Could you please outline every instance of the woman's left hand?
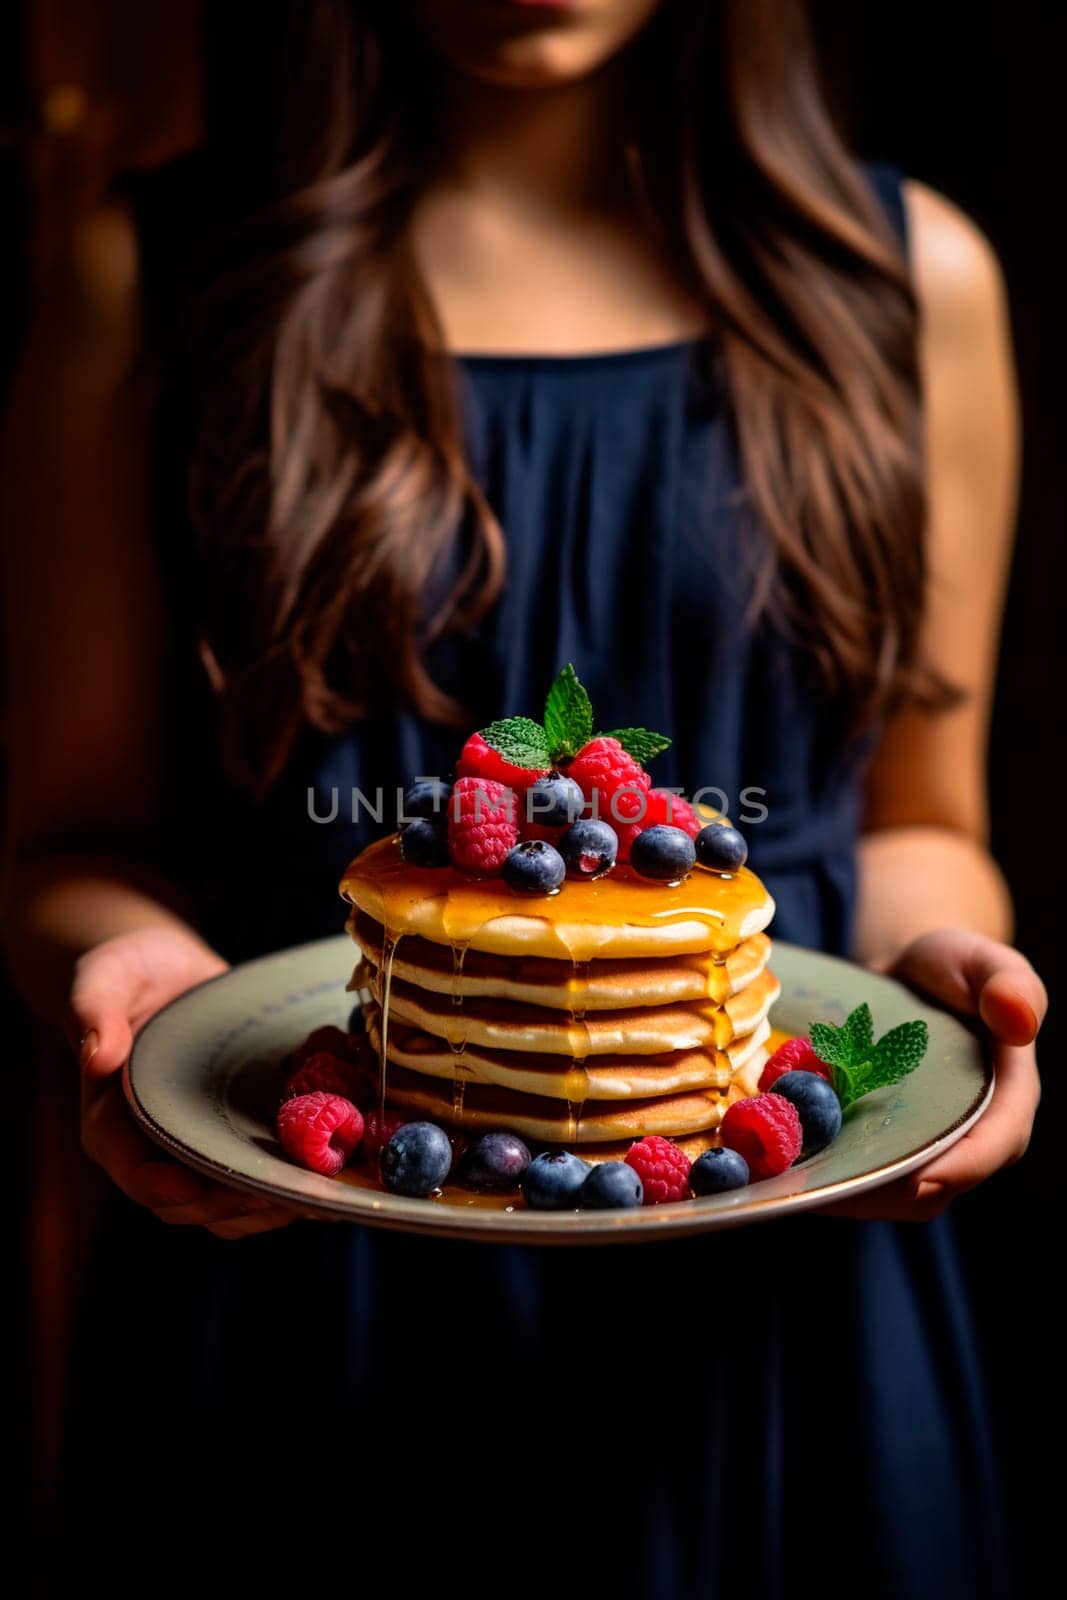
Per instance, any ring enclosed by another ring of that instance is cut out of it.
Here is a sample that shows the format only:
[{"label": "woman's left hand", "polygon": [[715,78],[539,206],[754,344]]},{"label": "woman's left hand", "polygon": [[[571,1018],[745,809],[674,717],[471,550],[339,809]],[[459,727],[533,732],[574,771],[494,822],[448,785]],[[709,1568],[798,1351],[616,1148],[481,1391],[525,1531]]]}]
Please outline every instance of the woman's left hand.
[{"label": "woman's left hand", "polygon": [[993,1097],[983,1116],[953,1147],[910,1175],[860,1196],[825,1208],[829,1213],[869,1220],[923,1221],[940,1214],[956,1197],[1022,1157],[1028,1146],[1040,1095],[1035,1040],[1048,1006],[1045,986],[1022,954],[981,934],[961,929],[947,929],[925,934],[906,947],[887,973],[964,1015],[979,1018],[991,1040],[996,1079]]}]

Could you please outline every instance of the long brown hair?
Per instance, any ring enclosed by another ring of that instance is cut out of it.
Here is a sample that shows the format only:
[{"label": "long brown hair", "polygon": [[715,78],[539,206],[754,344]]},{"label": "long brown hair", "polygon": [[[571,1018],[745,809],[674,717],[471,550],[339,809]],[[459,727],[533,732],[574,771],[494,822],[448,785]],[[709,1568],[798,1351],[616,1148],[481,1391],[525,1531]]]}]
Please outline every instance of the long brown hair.
[{"label": "long brown hair", "polygon": [[[239,234],[201,309],[201,424],[193,462],[193,503],[210,570],[204,651],[223,705],[228,747],[249,781],[262,787],[278,775],[302,726],[335,731],[375,707],[409,703],[433,720],[460,721],[464,712],[429,678],[422,659],[430,637],[477,621],[498,596],[504,565],[502,533],[465,463],[455,394],[433,311],[405,249],[405,227],[419,181],[422,101],[410,43],[390,36],[397,7],[305,0],[286,60],[290,91],[273,169],[274,193]],[[651,52],[641,117],[632,130],[635,171],[655,224],[703,297],[725,378],[747,505],[766,551],[755,604],[784,628],[815,617],[803,633],[830,693],[844,695],[859,720],[876,715],[903,693],[937,693],[917,658],[925,580],[916,306],[897,237],[825,111],[799,0],[668,0],[636,48]],[[426,612],[433,573],[463,529],[465,557],[459,581]]]}]

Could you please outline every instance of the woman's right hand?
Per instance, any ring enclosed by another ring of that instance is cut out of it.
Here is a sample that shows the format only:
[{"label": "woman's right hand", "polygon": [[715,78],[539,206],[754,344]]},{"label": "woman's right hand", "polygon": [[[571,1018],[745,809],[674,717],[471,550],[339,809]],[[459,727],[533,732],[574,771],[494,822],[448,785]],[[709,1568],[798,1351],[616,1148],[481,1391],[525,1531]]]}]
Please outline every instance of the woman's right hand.
[{"label": "woman's right hand", "polygon": [[232,1239],[286,1225],[296,1215],[260,1197],[217,1184],[162,1154],[137,1128],[125,1100],[120,1074],[137,1032],[161,1007],[194,986],[227,970],[224,960],[191,933],[177,927],[150,927],[107,940],[88,951],[78,962],[70,997],[71,1031],[78,1051],[81,1071],[81,1135],[84,1148],[126,1195],[170,1224],[203,1225],[222,1238]]}]

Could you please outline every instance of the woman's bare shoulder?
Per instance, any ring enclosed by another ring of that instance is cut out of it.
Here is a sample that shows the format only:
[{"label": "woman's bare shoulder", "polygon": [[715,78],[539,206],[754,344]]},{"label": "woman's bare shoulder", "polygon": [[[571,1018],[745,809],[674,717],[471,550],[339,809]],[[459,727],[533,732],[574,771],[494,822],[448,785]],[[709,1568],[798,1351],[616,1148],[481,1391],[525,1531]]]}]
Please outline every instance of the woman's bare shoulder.
[{"label": "woman's bare shoulder", "polygon": [[904,186],[913,273],[923,317],[924,334],[932,338],[956,341],[993,336],[1007,327],[1007,301],[1001,264],[989,239],[973,219],[941,193],[920,182],[910,179]]}]

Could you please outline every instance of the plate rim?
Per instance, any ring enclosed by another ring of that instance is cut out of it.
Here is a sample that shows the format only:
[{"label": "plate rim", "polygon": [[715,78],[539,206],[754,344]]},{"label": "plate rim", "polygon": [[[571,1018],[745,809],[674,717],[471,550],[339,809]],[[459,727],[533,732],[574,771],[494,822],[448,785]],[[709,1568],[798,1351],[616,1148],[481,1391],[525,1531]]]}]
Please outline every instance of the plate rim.
[{"label": "plate rim", "polygon": [[[996,1074],[989,1045],[969,1020],[924,994],[916,994],[921,1004],[946,1016],[977,1039],[984,1080],[972,1101],[951,1126],[895,1160],[850,1178],[841,1178],[790,1194],[740,1199],[733,1204],[702,1205],[701,1197],[642,1209],[585,1213],[580,1228],[574,1227],[574,1214],[440,1205],[425,1200],[341,1184],[346,1200],[303,1196],[272,1180],[240,1173],[197,1150],[158,1122],[141,1100],[136,1083],[137,1061],[157,1021],[203,992],[251,968],[345,942],[347,935],[332,935],[284,948],[233,966],[172,998],[138,1032],[121,1072],[125,1098],[139,1127],[161,1148],[201,1174],[243,1192],[268,1197],[308,1219],[359,1224],[390,1230],[483,1243],[580,1246],[590,1244],[647,1242],[668,1237],[700,1236],[765,1220],[757,1214],[769,1209],[772,1216],[783,1217],[826,1207],[837,1199],[865,1194],[907,1175],[957,1143],[985,1113],[995,1090]],[[861,973],[867,972],[858,962],[776,939],[775,949]],[[869,972],[865,975],[906,988],[888,974]]]}]

